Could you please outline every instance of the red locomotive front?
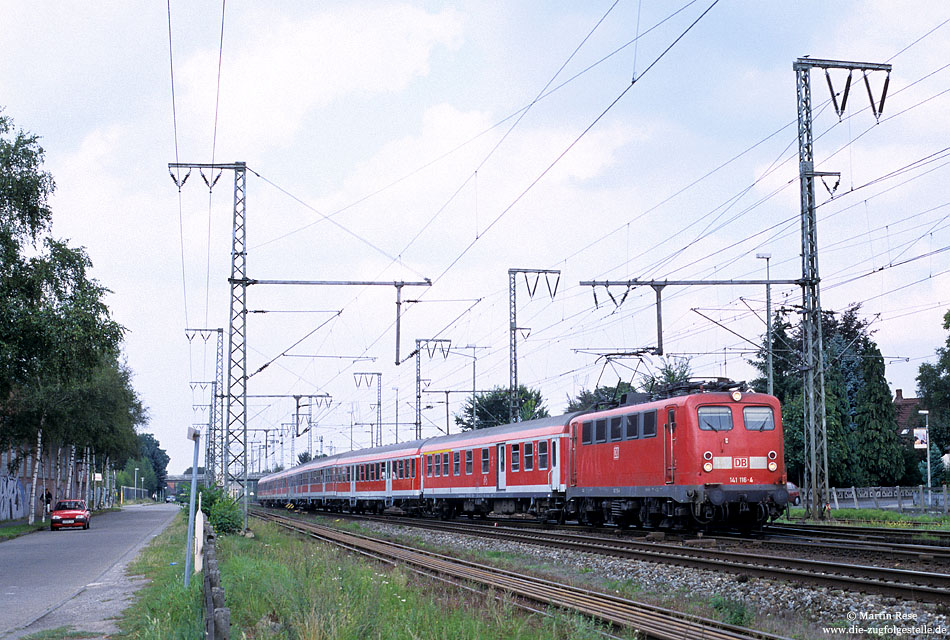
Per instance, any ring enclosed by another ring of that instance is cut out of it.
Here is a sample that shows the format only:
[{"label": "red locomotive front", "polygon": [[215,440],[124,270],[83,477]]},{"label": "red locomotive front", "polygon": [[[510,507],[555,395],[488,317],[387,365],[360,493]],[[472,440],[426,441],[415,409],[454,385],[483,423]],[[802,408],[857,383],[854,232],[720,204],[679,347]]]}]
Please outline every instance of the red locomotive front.
[{"label": "red locomotive front", "polygon": [[780,408],[776,398],[763,394],[730,390],[679,394],[665,399],[628,403],[616,408],[580,415],[571,422],[571,457],[565,516],[594,524],[607,522],[625,526],[666,527],[692,527],[712,524],[743,528],[755,527],[778,515],[787,501]]}]

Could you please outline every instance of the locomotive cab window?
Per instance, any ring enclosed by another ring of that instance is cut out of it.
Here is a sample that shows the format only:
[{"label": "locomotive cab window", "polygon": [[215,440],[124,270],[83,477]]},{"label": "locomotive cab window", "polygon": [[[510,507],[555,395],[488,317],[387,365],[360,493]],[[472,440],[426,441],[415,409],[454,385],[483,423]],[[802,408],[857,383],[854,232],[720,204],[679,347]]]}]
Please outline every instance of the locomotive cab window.
[{"label": "locomotive cab window", "polygon": [[771,431],[775,429],[773,410],[769,407],[743,407],[743,418],[746,430],[753,431]]},{"label": "locomotive cab window", "polygon": [[590,444],[593,442],[592,437],[592,430],[593,424],[589,421],[582,423],[582,444]]},{"label": "locomotive cab window", "polygon": [[730,408],[726,406],[702,406],[697,409],[700,429],[707,431],[730,431],[733,427],[732,413]]},{"label": "locomotive cab window", "polygon": [[653,410],[642,413],[642,422],[641,437],[643,438],[656,437],[656,410]]}]

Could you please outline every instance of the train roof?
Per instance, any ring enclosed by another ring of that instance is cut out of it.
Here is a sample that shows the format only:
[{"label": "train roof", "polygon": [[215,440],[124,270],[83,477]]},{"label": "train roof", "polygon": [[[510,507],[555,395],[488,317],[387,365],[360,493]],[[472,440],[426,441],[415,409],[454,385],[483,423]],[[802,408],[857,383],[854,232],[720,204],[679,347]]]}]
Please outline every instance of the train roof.
[{"label": "train roof", "polygon": [[461,445],[473,445],[489,442],[504,440],[503,436],[510,436],[514,439],[520,437],[527,437],[531,435],[541,435],[554,432],[567,427],[572,419],[583,412],[573,412],[573,413],[521,422],[507,424],[481,429],[469,430],[454,434],[432,438],[424,442],[422,446],[423,453]]}]

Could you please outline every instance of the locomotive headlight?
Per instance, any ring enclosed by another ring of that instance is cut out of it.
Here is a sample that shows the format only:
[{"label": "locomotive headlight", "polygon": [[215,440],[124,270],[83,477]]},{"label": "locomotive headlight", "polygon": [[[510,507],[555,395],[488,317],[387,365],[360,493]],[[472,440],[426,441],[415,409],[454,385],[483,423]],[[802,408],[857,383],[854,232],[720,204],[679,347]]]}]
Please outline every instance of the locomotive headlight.
[{"label": "locomotive headlight", "polygon": [[742,396],[741,392],[737,390],[737,391],[732,392],[731,396],[733,400],[737,402],[741,400]]},{"label": "locomotive headlight", "polygon": [[712,460],[713,456],[712,452],[708,451],[706,451],[703,456],[705,460],[709,461]]},{"label": "locomotive headlight", "polygon": [[776,452],[774,451],[769,451],[768,455],[768,459],[771,460],[775,460],[777,456]]},{"label": "locomotive headlight", "polygon": [[712,471],[713,470],[713,466],[712,462],[705,462],[703,466],[704,471],[708,473]]},{"label": "locomotive headlight", "polygon": [[777,467],[777,463],[773,461],[768,462],[768,469],[771,473],[772,472],[776,471]]}]

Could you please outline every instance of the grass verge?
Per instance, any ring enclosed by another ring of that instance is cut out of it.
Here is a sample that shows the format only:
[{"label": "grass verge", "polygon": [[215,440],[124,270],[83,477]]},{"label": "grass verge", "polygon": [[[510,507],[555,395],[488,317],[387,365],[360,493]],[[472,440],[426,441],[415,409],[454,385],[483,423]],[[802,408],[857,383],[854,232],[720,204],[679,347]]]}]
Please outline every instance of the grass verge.
[{"label": "grass verge", "polygon": [[2,542],[25,534],[44,529],[49,526],[47,522],[36,521],[33,525],[24,524],[20,525],[13,525],[0,527],[0,542]]},{"label": "grass verge", "polygon": [[154,538],[129,567],[129,574],[145,576],[149,582],[137,592],[134,603],[125,610],[118,622],[121,632],[115,637],[142,640],[192,639],[202,637],[204,629],[202,620],[201,603],[202,579],[200,573],[193,576],[188,589],[184,588],[183,569],[183,552],[186,542],[187,518],[183,511],[164,532]]}]

